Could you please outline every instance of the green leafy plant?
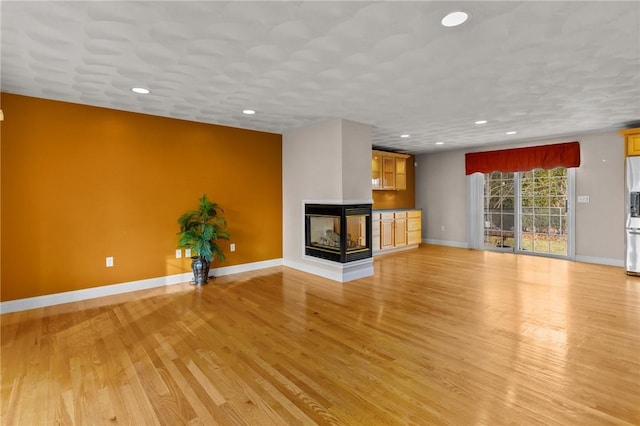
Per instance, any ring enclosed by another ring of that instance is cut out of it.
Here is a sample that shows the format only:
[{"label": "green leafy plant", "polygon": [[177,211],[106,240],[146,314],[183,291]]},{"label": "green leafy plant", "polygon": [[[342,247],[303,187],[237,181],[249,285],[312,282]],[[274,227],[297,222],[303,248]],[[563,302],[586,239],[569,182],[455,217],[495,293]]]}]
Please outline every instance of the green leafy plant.
[{"label": "green leafy plant", "polygon": [[224,210],[216,203],[212,203],[205,194],[199,199],[199,208],[186,212],[177,220],[180,227],[178,246],[182,248],[188,248],[192,249],[194,255],[203,259],[209,264],[216,257],[221,260],[225,260],[225,254],[219,246],[216,241],[221,239],[228,240],[229,234],[226,228],[226,222],[225,218],[218,214]]}]

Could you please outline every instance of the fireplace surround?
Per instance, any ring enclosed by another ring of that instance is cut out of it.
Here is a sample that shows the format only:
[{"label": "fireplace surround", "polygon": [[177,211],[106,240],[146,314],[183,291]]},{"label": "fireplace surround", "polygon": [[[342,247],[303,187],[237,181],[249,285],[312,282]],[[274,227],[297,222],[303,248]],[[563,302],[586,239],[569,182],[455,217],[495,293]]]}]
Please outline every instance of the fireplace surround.
[{"label": "fireplace surround", "polygon": [[372,230],[372,204],[305,204],[305,255],[341,263],[347,263],[372,257],[372,246],[371,242]]}]

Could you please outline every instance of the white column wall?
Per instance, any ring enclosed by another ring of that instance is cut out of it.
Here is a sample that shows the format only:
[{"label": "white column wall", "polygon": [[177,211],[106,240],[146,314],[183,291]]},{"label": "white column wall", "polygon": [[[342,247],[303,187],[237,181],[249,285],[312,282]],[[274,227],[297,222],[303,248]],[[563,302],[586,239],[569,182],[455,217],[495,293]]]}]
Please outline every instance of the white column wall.
[{"label": "white column wall", "polygon": [[342,155],[341,151],[342,131],[341,119],[328,122],[313,126],[288,132],[283,135],[283,258],[302,261],[302,249],[304,234],[303,200],[342,200]]},{"label": "white column wall", "polygon": [[357,202],[372,203],[371,163],[372,137],[372,126],[351,121],[344,120],[342,132],[342,157],[343,161],[342,168],[342,198],[345,203],[350,202]]},{"label": "white column wall", "polygon": [[306,258],[304,254],[304,203],[309,201],[341,204],[352,203],[372,203],[371,184],[371,126],[364,124],[339,119],[284,133],[283,138],[283,250],[284,264],[341,281],[345,281],[342,265],[331,262]]}]

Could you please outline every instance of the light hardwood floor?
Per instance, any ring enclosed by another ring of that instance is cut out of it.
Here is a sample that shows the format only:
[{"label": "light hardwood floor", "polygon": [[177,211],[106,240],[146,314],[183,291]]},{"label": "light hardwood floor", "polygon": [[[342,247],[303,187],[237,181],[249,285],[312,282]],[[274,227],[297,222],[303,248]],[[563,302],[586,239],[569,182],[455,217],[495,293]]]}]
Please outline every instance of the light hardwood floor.
[{"label": "light hardwood floor", "polygon": [[284,267],[218,278],[203,288],[181,285],[1,316],[2,424],[23,426],[65,424],[87,425],[340,424],[346,425],[415,424],[495,425],[504,424],[563,424],[567,425],[640,424],[640,278],[626,277],[622,268],[585,264],[546,258],[423,245],[420,249],[375,258],[375,276],[343,285]]}]

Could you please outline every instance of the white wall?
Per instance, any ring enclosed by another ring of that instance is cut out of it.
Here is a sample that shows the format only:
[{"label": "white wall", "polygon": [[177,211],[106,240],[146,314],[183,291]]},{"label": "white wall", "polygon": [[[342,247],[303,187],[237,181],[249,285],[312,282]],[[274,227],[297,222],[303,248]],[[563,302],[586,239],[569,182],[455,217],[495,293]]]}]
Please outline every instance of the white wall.
[{"label": "white wall", "polygon": [[[623,139],[617,132],[611,131],[552,139],[530,141],[508,146],[491,148],[498,149],[576,141],[581,143],[581,166],[576,169],[576,195],[590,195],[590,204],[576,204],[576,260],[622,265],[624,258],[624,164]],[[423,239],[432,240],[451,245],[467,246],[467,216],[468,212],[464,154],[470,150],[456,150],[439,153],[418,155],[416,159],[418,166],[416,170],[416,207],[423,209]]]},{"label": "white wall", "polygon": [[[283,136],[283,255],[286,265],[312,272],[321,268],[337,271],[330,263],[314,259],[304,259],[304,219],[303,202],[308,201],[321,201],[329,203],[372,203],[371,182],[371,126],[344,120],[334,120],[329,122],[287,132]],[[306,264],[311,269],[304,269]]]},{"label": "white wall", "polygon": [[291,131],[283,135],[283,258],[302,260],[303,228],[303,209],[302,200],[342,200],[342,159],[341,148],[342,125],[341,120],[335,120],[310,127]]},{"label": "white wall", "polygon": [[351,121],[343,120],[342,147],[342,157],[343,161],[342,168],[342,200],[372,200],[371,167],[372,133],[372,126]]},{"label": "white wall", "polygon": [[452,245],[463,246],[467,245],[467,196],[464,151],[446,151],[442,153],[416,156],[417,165],[415,181],[416,195],[416,208],[423,209],[422,220],[422,238],[446,242]]},{"label": "white wall", "polygon": [[576,204],[576,260],[596,261],[600,259],[609,259],[618,260],[622,266],[624,259],[624,240],[625,236],[624,221],[624,139],[616,132],[585,135],[579,138],[581,145],[581,165],[576,171],[576,195],[588,195],[591,203],[585,204]]}]

